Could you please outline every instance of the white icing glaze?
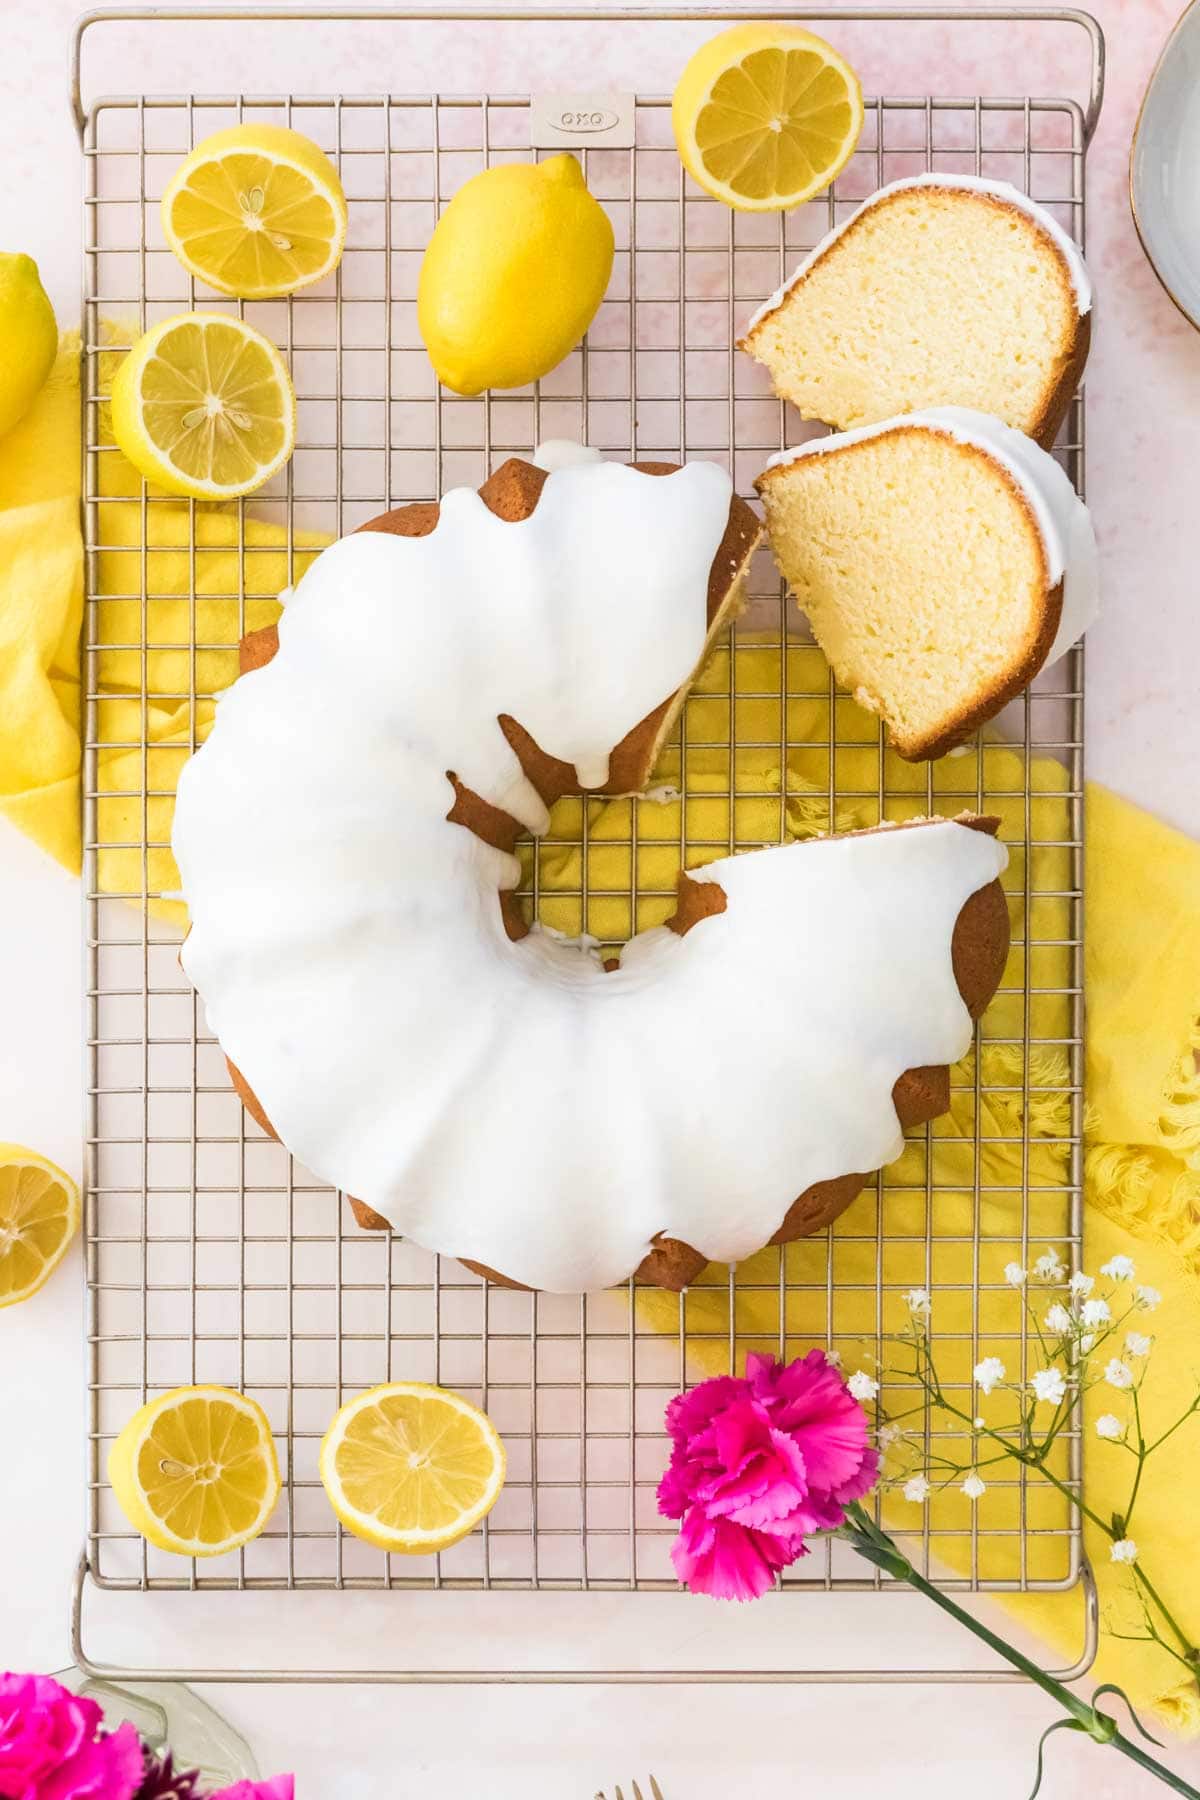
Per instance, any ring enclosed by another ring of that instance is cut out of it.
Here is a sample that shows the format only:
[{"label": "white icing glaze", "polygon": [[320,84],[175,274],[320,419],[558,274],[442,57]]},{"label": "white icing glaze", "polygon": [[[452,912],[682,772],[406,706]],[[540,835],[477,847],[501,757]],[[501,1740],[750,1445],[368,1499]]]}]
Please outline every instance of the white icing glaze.
[{"label": "white icing glaze", "polygon": [[548,439],[538,444],[531,458],[534,465],[548,472],[553,472],[567,467],[602,461],[602,452],[572,439]]},{"label": "white icing glaze", "polygon": [[1030,438],[992,415],[959,406],[924,409],[811,440],[770,457],[767,468],[783,466],[805,456],[818,455],[898,429],[921,427],[940,432],[984,451],[1004,468],[1025,496],[1042,538],[1050,586],[1063,582],[1062,609],[1058,631],[1043,668],[1060,658],[1094,622],[1099,612],[1099,560],[1091,516],[1059,462]]},{"label": "white icing glaze", "polygon": [[173,842],[193,922],[182,961],[205,1000],[209,1023],[288,1146],[314,1173],[360,1198],[421,1245],[480,1261],[532,1286],[583,1291],[625,1278],[663,1231],[718,1259],[738,1259],[767,1241],[796,1196],[815,1180],[881,1166],[902,1148],[891,1088],[905,1068],[955,1061],[969,1046],[972,1027],[952,974],[950,940],[961,905],[1004,868],[1007,853],[988,835],[950,823],[769,849],[709,865],[695,879],[720,882],[729,905],[681,937],[662,927],[634,938],[615,973],[605,974],[593,950],[537,929],[515,944],[504,933],[496,890],[516,883],[517,862],[448,820],[448,770],[538,831],[547,817],[495,721],[513,714],[546,750],[602,780],[611,745],[690,677],[705,640],[707,575],[728,518],[729,476],[702,462],[662,479],[604,462],[552,473],[529,520],[504,524],[469,490],[448,494],[437,529],[424,539],[358,534],[329,547],[297,583],[274,658],[221,699],[213,732],[180,779]]},{"label": "white icing glaze", "polygon": [[898,180],[882,187],[832,230],[808,253],[787,281],[756,310],[745,328],[747,334],[780,306],[787,295],[812,266],[863,213],[891,195],[908,190],[926,188],[955,188],[990,195],[1018,208],[1036,221],[1051,238],[1062,255],[1067,268],[1079,315],[1084,316],[1091,311],[1093,300],[1092,283],[1079,247],[1049,211],[1011,184],[968,175],[933,172]]}]

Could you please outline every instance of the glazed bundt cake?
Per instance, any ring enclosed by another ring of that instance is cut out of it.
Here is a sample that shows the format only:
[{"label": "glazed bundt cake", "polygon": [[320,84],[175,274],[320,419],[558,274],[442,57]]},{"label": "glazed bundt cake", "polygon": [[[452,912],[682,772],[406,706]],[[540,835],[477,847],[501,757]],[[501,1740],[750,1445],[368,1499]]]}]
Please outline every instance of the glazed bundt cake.
[{"label": "glazed bundt cake", "polygon": [[1079,250],[1051,213],[1010,185],[967,176],[930,174],[892,183],[881,189],[811,252],[789,280],[751,319],[740,345],[768,368],[776,391],[802,414],[844,430],[924,407],[954,405],[989,412],[1050,447],[1082,374],[1090,342],[1091,284]]},{"label": "glazed bundt cake", "polygon": [[527,923],[514,902],[516,836],[545,829],[548,806],[563,792],[639,789],[706,650],[733,610],[760,528],[719,468],[586,464],[546,471],[514,460],[474,491],[391,513],[326,550],[298,584],[279,625],[246,640],[244,677],[221,698],[213,732],[181,776],[173,841],[193,925],[181,953],[249,1109],[316,1174],[357,1197],[357,1215],[515,1284],[582,1292],[631,1275],[678,1289],[711,1258],[730,1261],[821,1227],[848,1204],[869,1172],[900,1153],[902,1127],[932,1117],[948,1105],[948,1072],[1000,978],[1009,939],[995,820],[935,820],[732,856],[681,876],[674,920],[633,938],[610,973],[590,950]]},{"label": "glazed bundt cake", "polygon": [[996,713],[1077,640],[1097,614],[1097,555],[1090,517],[1062,468],[1045,450],[997,419],[958,408],[941,407],[815,440],[773,457],[758,482],[775,559],[840,682],[861,705],[881,715],[897,753],[912,760],[941,756]]}]

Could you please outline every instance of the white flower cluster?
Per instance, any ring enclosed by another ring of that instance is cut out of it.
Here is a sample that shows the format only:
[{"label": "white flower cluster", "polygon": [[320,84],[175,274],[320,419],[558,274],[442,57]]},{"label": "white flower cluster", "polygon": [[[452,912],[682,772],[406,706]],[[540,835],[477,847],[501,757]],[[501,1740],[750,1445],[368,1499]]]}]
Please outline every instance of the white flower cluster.
[{"label": "white flower cluster", "polygon": [[1006,1371],[1004,1363],[997,1356],[989,1356],[980,1361],[973,1370],[974,1380],[984,1395],[990,1395],[995,1387],[1005,1379]]},{"label": "white flower cluster", "polygon": [[1060,1404],[1066,1393],[1066,1380],[1061,1370],[1052,1367],[1035,1371],[1029,1384],[1031,1390],[1036,1400],[1041,1403]]},{"label": "white flower cluster", "polygon": [[[1150,1285],[1135,1285],[1136,1268],[1132,1258],[1117,1254],[1102,1265],[1098,1274],[1112,1285],[1107,1296],[1096,1293],[1096,1277],[1080,1269],[1069,1276],[1061,1251],[1051,1247],[1035,1258],[1030,1268],[1014,1261],[1004,1266],[1004,1282],[1023,1295],[1032,1282],[1061,1289],[1062,1297],[1053,1299],[1042,1317],[1047,1366],[1032,1370],[1023,1388],[1033,1405],[1060,1407],[1070,1394],[1084,1395],[1100,1379],[1119,1393],[1137,1387],[1144,1363],[1153,1350],[1154,1337],[1138,1330],[1125,1330],[1121,1354],[1111,1354],[1100,1377],[1098,1361],[1092,1374],[1084,1362],[1098,1342],[1106,1346],[1133,1311],[1150,1313],[1160,1305],[1162,1295]],[[973,1384],[987,1398],[1003,1387],[1020,1394],[1020,1381],[1009,1382],[1006,1364],[998,1355],[987,1355],[973,1365]],[[1097,1437],[1113,1444],[1126,1444],[1129,1425],[1113,1412],[1104,1412],[1094,1420]],[[927,1288],[914,1287],[902,1296],[918,1330],[931,1316],[931,1297]],[[928,1474],[918,1471],[903,1481],[903,1498],[918,1505],[928,1502],[934,1490]],[[983,1498],[988,1486],[976,1467],[960,1469],[960,1491],[971,1503]],[[849,1390],[860,1402],[875,1399],[880,1383],[861,1369],[849,1377]],[[1132,1565],[1138,1558],[1137,1544],[1123,1537],[1111,1545],[1112,1562]],[[878,1443],[883,1451],[906,1435],[902,1429],[889,1424],[880,1429]],[[987,1432],[987,1421],[979,1415],[971,1420],[974,1432]],[[1056,1435],[1061,1421],[1054,1419],[1045,1429]]]}]

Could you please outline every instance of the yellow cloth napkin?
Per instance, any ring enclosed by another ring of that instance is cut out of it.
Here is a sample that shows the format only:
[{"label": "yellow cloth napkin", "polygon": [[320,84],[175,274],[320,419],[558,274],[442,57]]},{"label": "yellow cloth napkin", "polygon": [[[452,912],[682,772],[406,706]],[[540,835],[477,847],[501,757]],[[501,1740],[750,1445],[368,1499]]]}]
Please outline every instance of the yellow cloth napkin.
[{"label": "yellow cloth napkin", "polygon": [[[116,646],[95,658],[97,770],[97,879],[100,891],[139,899],[144,895],[141,846],[144,740],[149,852],[146,885],[151,896],[179,887],[169,844],[174,789],[182,763],[212,727],[212,695],[236,678],[238,636],[279,617],[278,592],[298,577],[326,538],[298,530],[290,558],[285,526],[247,516],[244,555],[240,552],[238,509],[152,499],[142,512],[140,478],[115,448],[103,417],[96,551],[97,637]],[[81,868],[79,789],[81,708],[79,644],[82,615],[82,548],[79,511],[79,337],[67,333],[46,387],[25,419],[0,441],[0,810],[73,873]],[[154,913],[184,923],[182,905],[150,898]],[[192,662],[191,641],[224,647],[199,651]]]},{"label": "yellow cloth napkin", "polygon": [[[879,750],[876,723],[842,697],[831,722],[826,664],[813,647],[771,645],[743,639],[717,650],[687,706],[685,748],[668,752],[659,777],[669,790],[686,758],[688,797],[588,802],[589,908],[580,905],[582,801],[560,802],[542,855],[540,909],[544,923],[610,941],[662,920],[673,910],[675,871],[726,853],[731,824],[739,846],[874,824],[881,777],[891,819],[972,807],[998,813],[1013,854],[1006,880],[1017,938],[1002,989],[985,1016],[977,1095],[973,1057],[956,1072],[951,1113],[934,1125],[928,1160],[923,1132],[824,1238],[786,1247],[787,1313],[779,1326],[779,1251],[765,1251],[741,1268],[733,1317],[723,1276],[712,1270],[685,1297],[689,1381],[704,1377],[754,1346],[796,1352],[827,1336],[849,1349],[903,1322],[902,1289],[934,1282],[942,1373],[966,1379],[976,1345],[1017,1358],[1018,1299],[1002,1283],[1004,1263],[1060,1239],[1068,1224],[1069,1063],[1064,1048],[1047,1042],[1030,1050],[1029,1238],[1020,1243],[1021,1131],[1024,1060],[1022,1038],[1024,958],[1029,958],[1034,1039],[1069,1036],[1068,950],[1071,868],[1066,771],[1050,758],[1034,760],[1027,872],[1022,758],[999,743],[917,768]],[[1088,791],[1089,1107],[1086,1162],[1086,1265],[1126,1252],[1164,1296],[1147,1405],[1153,1421],[1172,1419],[1190,1399],[1200,1337],[1200,1025],[1200,847],[1095,786]],[[178,770],[212,723],[211,694],[235,678],[237,635],[277,617],[276,593],[303,571],[322,538],[297,532],[290,558],[283,526],[248,517],[243,558],[236,510],[155,500],[143,511],[136,474],[113,449],[101,456],[96,588],[102,642],[120,646],[97,656],[98,881],[102,891],[141,899],[140,843],[143,758],[149,790],[150,894],[177,886],[169,829]],[[81,540],[79,531],[78,338],[69,337],[32,413],[0,443],[0,810],[69,869],[79,870]],[[1152,1463],[1135,1524],[1147,1568],[1192,1631],[1200,1632],[1200,1568],[1188,1515],[1200,1480],[1200,1432],[1192,1429]],[[1018,1491],[995,1481],[975,1515],[961,1495],[943,1496],[930,1511],[929,1550],[934,1563],[1000,1580],[1020,1574]],[[1200,1728],[1197,1695],[1161,1651],[1106,1639],[1096,1671],[1185,1730]],[[1037,1483],[1028,1496],[1025,1570],[1036,1579],[1069,1578],[1063,1500]],[[1079,1595],[1041,1592],[1005,1602],[1064,1655],[1079,1645]],[[1118,1501],[1123,1452],[1087,1437],[1087,1499],[1102,1514]],[[1127,1581],[1089,1540],[1106,1611],[1128,1623]],[[641,1328],[675,1333],[679,1301],[647,1289],[636,1301]],[[999,1284],[972,1314],[976,1280]],[[983,1146],[976,1194],[973,1143],[977,1115]],[[185,922],[181,905],[151,901],[156,910]],[[839,748],[834,772],[826,748],[834,721]],[[977,1214],[982,1248],[976,1270],[971,1246]],[[787,767],[773,749],[786,723]],[[911,1524],[895,1502],[890,1523]]]}]

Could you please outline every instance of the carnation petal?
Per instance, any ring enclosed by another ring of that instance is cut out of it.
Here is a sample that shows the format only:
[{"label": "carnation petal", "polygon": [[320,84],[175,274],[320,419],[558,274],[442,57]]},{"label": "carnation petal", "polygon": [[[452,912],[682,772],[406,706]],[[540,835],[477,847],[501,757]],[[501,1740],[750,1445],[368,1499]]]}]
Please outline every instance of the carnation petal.
[{"label": "carnation petal", "polygon": [[705,1381],[672,1399],[666,1410],[666,1428],[676,1443],[685,1443],[710,1424],[714,1414],[746,1394],[746,1383],[734,1376],[718,1376]]},{"label": "carnation petal", "polygon": [[143,1782],[144,1758],[139,1735],[133,1725],[125,1722],[109,1735],[83,1745],[38,1787],[36,1800],[131,1800]]},{"label": "carnation petal", "polygon": [[709,1521],[696,1509],[685,1517],[679,1536],[671,1551],[672,1561],[681,1582],[692,1591],[723,1599],[742,1601],[754,1599],[770,1589],[774,1575],[753,1534],[727,1521]]}]

